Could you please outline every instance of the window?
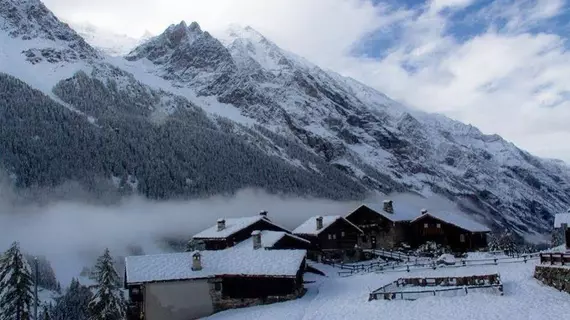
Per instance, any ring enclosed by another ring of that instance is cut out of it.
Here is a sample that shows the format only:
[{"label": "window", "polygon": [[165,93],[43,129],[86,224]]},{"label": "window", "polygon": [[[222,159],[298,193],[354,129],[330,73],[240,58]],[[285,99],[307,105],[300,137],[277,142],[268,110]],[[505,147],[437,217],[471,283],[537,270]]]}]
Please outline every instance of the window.
[{"label": "window", "polygon": [[426,224],[425,222],[424,227],[426,230],[429,226],[429,224],[427,223]]},{"label": "window", "polygon": [[331,240],[332,240],[332,235],[330,234],[328,234],[328,239]]},{"label": "window", "polygon": [[464,234],[460,234],[460,242],[464,243],[465,241],[465,235]]},{"label": "window", "polygon": [[222,283],[220,282],[216,282],[214,286],[215,286],[215,291],[221,291],[222,289]]},{"label": "window", "polygon": [[439,223],[438,222],[436,226],[439,230],[441,228],[441,224]]},{"label": "window", "polygon": [[336,240],[336,234],[333,234],[332,236],[333,240]]},{"label": "window", "polygon": [[368,242],[368,237],[364,235],[363,237],[362,235],[362,241],[364,242]]},{"label": "window", "polygon": [[343,230],[341,233],[341,237],[345,237],[345,233]]}]

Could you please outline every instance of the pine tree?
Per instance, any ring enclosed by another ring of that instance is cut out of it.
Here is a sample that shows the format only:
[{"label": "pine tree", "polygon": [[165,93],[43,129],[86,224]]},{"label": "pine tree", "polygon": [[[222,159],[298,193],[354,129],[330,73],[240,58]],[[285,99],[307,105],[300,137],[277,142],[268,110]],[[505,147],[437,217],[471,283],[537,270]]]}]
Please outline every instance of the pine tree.
[{"label": "pine tree", "polygon": [[44,304],[42,311],[42,312],[39,317],[40,320],[53,320],[53,318],[51,316],[50,309],[52,308],[45,305]]},{"label": "pine tree", "polygon": [[0,264],[0,319],[5,320],[24,320],[30,318],[34,299],[32,290],[33,282],[31,274],[31,269],[25,258],[20,251],[18,242],[14,242],[8,250],[4,254]]},{"label": "pine tree", "polygon": [[88,307],[93,295],[89,288],[80,284],[77,279],[72,279],[70,286],[67,289],[64,295],[56,299],[56,303],[51,313],[52,318],[55,320],[64,320],[68,319],[81,320],[86,320],[89,318]]},{"label": "pine tree", "polygon": [[119,277],[113,265],[113,260],[108,249],[106,249],[103,255],[99,257],[93,271],[95,279],[97,283],[94,295],[89,304],[89,309],[90,319],[95,320],[118,320],[125,319],[126,315],[126,303],[121,288]]}]

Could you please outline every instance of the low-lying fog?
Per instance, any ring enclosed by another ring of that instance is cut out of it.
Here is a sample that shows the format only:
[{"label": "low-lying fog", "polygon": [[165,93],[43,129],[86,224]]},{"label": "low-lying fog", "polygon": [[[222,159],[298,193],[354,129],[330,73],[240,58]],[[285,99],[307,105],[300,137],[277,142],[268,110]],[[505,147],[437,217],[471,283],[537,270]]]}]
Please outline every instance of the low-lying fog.
[{"label": "low-lying fog", "polygon": [[[127,245],[140,245],[146,253],[158,253],[168,249],[158,245],[156,240],[166,237],[190,239],[192,235],[203,229],[213,225],[219,217],[251,216],[257,214],[262,210],[267,210],[271,219],[282,226],[293,229],[309,217],[316,215],[345,215],[363,202],[338,202],[329,200],[294,198],[269,195],[261,191],[244,190],[231,197],[214,197],[202,200],[157,202],[138,197],[130,197],[111,204],[98,204],[81,200],[60,200],[39,204],[14,201],[13,195],[0,187],[0,250],[4,251],[13,241],[20,241],[22,250],[31,254],[44,255],[49,259],[60,281],[65,284],[78,275],[84,266],[91,266],[95,257],[108,247],[113,255],[125,255]],[[399,202],[416,207],[418,212],[423,208],[445,210],[454,210],[454,205],[440,198],[424,199],[406,194],[390,195],[396,209]],[[369,198],[367,202],[381,203],[386,197],[380,195]]]}]

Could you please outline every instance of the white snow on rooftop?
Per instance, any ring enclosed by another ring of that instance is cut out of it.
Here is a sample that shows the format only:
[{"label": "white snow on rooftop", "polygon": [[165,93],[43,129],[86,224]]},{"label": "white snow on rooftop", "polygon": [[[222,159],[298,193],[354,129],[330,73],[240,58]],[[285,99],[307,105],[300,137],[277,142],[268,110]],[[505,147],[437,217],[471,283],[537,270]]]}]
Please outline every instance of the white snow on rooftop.
[{"label": "white snow on rooftop", "polygon": [[[459,214],[448,212],[439,212],[435,213],[429,212],[425,214],[448,223],[469,231],[474,232],[490,232],[490,229],[484,225]],[[414,221],[420,220],[425,215],[419,215]]]},{"label": "white snow on rooftop", "polygon": [[389,213],[384,211],[383,203],[366,203],[362,205],[365,206],[383,216],[391,221],[395,222],[404,221],[410,221],[418,217],[421,213],[422,208],[418,208],[403,202],[399,203],[393,202],[393,207],[394,213]]},{"label": "white snow on rooftop", "polygon": [[[307,242],[305,243],[310,244],[310,242],[302,238],[295,235],[284,232],[278,231],[270,231],[264,230],[260,231],[261,235],[261,244],[263,248],[271,248],[279,241],[285,237],[290,237],[300,241]],[[246,240],[241,242],[235,246],[236,249],[249,248],[253,248],[253,240],[250,236],[250,238]]]},{"label": "white snow on rooftop", "polygon": [[200,251],[202,270],[192,271],[193,252],[137,256],[132,256],[125,258],[127,283],[138,283],[206,278],[225,275],[261,276],[276,277],[295,277],[306,255],[306,250],[237,250],[233,248],[223,250],[211,251]]},{"label": "white snow on rooftop", "polygon": [[[307,220],[293,231],[294,234],[298,234],[317,235],[326,229],[335,222],[340,219],[344,220],[355,228],[362,232],[358,227],[347,220],[343,217],[338,215],[333,215],[331,216],[316,216],[312,217]],[[323,228],[317,230],[317,224],[316,219],[319,217],[323,217]]]},{"label": "white snow on rooftop", "polygon": [[222,238],[226,238],[237,232],[246,228],[263,219],[267,222],[281,228],[273,223],[268,218],[261,215],[258,215],[250,217],[230,218],[225,219],[225,229],[218,231],[217,224],[207,229],[200,232],[194,236],[194,238],[215,239]]},{"label": "white snow on rooftop", "polygon": [[570,209],[568,213],[563,213],[557,214],[555,215],[554,226],[556,228],[561,228],[561,225],[565,223],[566,224],[569,226],[570,226]]}]

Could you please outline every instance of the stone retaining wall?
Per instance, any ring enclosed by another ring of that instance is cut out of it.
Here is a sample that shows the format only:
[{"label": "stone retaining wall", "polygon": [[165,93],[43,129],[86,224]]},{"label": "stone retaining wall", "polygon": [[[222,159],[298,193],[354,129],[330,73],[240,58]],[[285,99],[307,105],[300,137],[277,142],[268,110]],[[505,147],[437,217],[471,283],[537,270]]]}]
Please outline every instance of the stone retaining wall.
[{"label": "stone retaining wall", "polygon": [[566,291],[564,292],[570,293],[570,266],[565,267],[561,266],[539,266],[536,265],[534,277],[542,282],[547,285],[555,288],[561,291]]}]

